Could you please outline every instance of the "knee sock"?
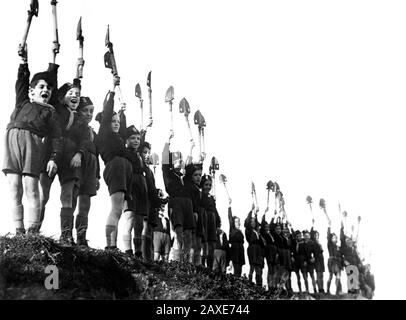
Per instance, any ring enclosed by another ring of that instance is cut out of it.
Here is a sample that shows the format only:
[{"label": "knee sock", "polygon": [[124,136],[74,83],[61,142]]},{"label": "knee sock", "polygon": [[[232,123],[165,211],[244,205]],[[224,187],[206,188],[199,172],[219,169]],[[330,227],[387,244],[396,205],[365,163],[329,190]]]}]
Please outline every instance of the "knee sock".
[{"label": "knee sock", "polygon": [[116,247],[117,245],[117,226],[113,225],[106,225],[105,232],[106,230],[106,235],[107,247]]},{"label": "knee sock", "polygon": [[39,229],[41,228],[44,220],[45,214],[45,206],[41,208],[40,217]]},{"label": "knee sock", "polygon": [[23,233],[25,232],[24,223],[24,209],[23,205],[19,205],[11,209],[13,210],[12,211],[13,219],[15,226],[17,232]]},{"label": "knee sock", "polygon": [[144,235],[142,235],[141,238],[141,248],[143,259],[147,261],[151,261],[151,251],[150,247],[151,241],[151,237]]},{"label": "knee sock", "polygon": [[60,214],[61,224],[61,236],[64,237],[72,237],[73,221],[74,217],[73,216],[73,209],[71,208],[61,208]]},{"label": "knee sock", "polygon": [[142,237],[134,237],[133,241],[134,245],[134,251],[135,255],[140,256],[142,256]]},{"label": "knee sock", "polygon": [[123,236],[124,250],[125,252],[131,250],[132,252],[131,235],[132,234],[124,234]]},{"label": "knee sock", "polygon": [[80,211],[76,217],[75,226],[77,234],[77,237],[81,239],[86,239],[86,233],[88,225],[88,215],[81,212]]}]

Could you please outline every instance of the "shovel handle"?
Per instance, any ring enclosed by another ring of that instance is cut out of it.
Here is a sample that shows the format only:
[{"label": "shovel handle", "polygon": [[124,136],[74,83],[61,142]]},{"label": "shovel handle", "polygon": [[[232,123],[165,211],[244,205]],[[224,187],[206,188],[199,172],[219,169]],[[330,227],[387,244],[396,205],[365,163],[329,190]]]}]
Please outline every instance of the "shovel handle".
[{"label": "shovel handle", "polygon": [[149,122],[150,120],[149,126],[152,126],[153,121],[152,110],[152,90],[149,86],[148,92],[149,100]]},{"label": "shovel handle", "polygon": [[143,106],[143,99],[140,98],[140,102],[141,116],[141,128],[139,129],[143,130],[144,126],[144,121]]}]

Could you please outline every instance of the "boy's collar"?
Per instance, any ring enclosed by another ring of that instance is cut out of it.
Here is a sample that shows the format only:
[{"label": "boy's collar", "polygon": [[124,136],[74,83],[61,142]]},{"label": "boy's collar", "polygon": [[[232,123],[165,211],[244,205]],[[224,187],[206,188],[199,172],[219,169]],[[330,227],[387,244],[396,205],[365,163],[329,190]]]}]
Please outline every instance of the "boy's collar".
[{"label": "boy's collar", "polygon": [[30,103],[34,103],[42,106],[48,107],[54,110],[56,109],[51,105],[47,103],[38,102],[33,100],[34,99],[30,99]]}]

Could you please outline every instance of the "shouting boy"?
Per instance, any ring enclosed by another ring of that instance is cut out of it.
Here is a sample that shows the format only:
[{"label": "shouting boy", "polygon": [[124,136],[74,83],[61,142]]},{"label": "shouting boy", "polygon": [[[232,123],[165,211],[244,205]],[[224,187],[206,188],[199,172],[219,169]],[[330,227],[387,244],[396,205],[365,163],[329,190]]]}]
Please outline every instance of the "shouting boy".
[{"label": "shouting boy", "polygon": [[[22,52],[22,62],[19,67],[16,85],[16,104],[8,125],[5,140],[5,147],[3,171],[6,175],[9,183],[12,199],[12,212],[17,234],[25,234],[24,217],[24,209],[22,203],[22,198],[24,191],[28,201],[28,233],[39,233],[41,211],[39,195],[39,178],[43,165],[46,161],[46,171],[49,176],[56,174],[58,160],[61,155],[61,147],[60,143],[61,131],[56,116],[55,108],[49,103],[56,84],[56,73],[58,65],[50,64],[48,71],[35,74],[29,83],[30,73],[27,61],[27,52],[25,48]],[[51,144],[49,156],[45,159],[43,138],[49,137]]]}]

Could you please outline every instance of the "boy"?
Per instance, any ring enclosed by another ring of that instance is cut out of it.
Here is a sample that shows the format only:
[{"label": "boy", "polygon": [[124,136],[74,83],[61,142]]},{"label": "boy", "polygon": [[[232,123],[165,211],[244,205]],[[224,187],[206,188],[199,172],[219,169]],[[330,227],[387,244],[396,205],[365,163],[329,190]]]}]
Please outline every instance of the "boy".
[{"label": "boy", "polygon": [[[98,157],[98,153],[95,142],[96,134],[90,126],[88,125],[86,131],[82,134],[86,135],[86,139],[87,143],[84,148],[84,152],[82,160],[81,180],[78,195],[78,213],[76,217],[75,225],[77,237],[77,244],[80,246],[88,246],[86,238],[86,234],[88,226],[88,216],[91,204],[91,197],[95,196],[100,185],[99,183],[100,177],[100,166]],[[77,110],[86,122],[88,124],[92,121],[94,110],[94,105],[89,97],[81,97],[79,105]]]},{"label": "boy", "polygon": [[302,293],[301,281],[300,274],[300,263],[299,250],[299,246],[302,242],[303,241],[303,237],[301,231],[297,230],[294,233],[292,229],[292,233],[295,235],[294,240],[292,244],[292,268],[296,275],[298,287],[299,289],[299,293]]},{"label": "boy", "polygon": [[[80,101],[80,93],[81,87],[79,79],[74,79],[73,83],[66,83],[58,89],[58,101],[55,106],[62,132],[63,151],[58,172],[59,181],[61,186],[61,192],[60,199],[62,207],[60,212],[61,224],[61,235],[60,240],[62,244],[70,246],[75,244],[72,234],[74,217],[73,214],[75,210],[79,188],[81,169],[80,169],[87,138],[83,133],[87,131],[87,123],[76,111]],[[51,179],[44,174],[40,176],[42,208],[41,217],[44,220],[45,207],[49,198],[49,194],[53,179]]]},{"label": "boy", "polygon": [[202,263],[203,267],[207,262],[207,267],[211,270],[213,266],[214,256],[214,250],[217,237],[217,229],[221,224],[221,220],[216,207],[216,201],[214,197],[210,194],[212,187],[213,182],[211,176],[206,174],[201,177],[201,181],[200,185],[202,193],[202,197],[200,201],[200,208],[205,211],[200,215],[203,219],[203,223],[204,237]]},{"label": "boy", "polygon": [[301,263],[301,270],[305,285],[306,291],[309,294],[308,274],[310,275],[313,287],[313,292],[315,293],[317,292],[316,285],[316,281],[314,275],[315,264],[314,251],[314,245],[310,238],[310,232],[304,229],[303,234],[304,241],[299,245],[299,255]]},{"label": "boy", "polygon": [[329,255],[328,263],[329,277],[327,283],[327,293],[330,294],[330,288],[333,275],[336,277],[336,295],[340,295],[342,290],[341,285],[341,271],[343,268],[343,261],[342,254],[340,248],[337,244],[338,239],[335,233],[331,233],[331,222],[329,222],[327,233],[327,240]]},{"label": "boy", "polygon": [[154,250],[154,261],[159,261],[160,257],[162,261],[167,262],[169,259],[169,255],[171,246],[170,229],[170,224],[169,219],[164,213],[165,210],[163,206],[159,211],[159,217],[157,221],[157,225],[154,230],[153,242],[154,242],[153,246]]},{"label": "boy", "polygon": [[138,152],[138,149],[140,145],[141,137],[141,133],[133,126],[128,127],[126,133],[126,147],[132,157],[131,161],[133,174],[132,181],[132,200],[127,202],[127,208],[125,211],[126,224],[125,225],[123,238],[124,242],[125,252],[131,256],[132,255],[131,244],[131,233],[134,228],[134,252],[137,257],[142,257],[142,234],[145,227],[148,211],[147,187],[144,172],[144,167],[142,159]]},{"label": "boy", "polygon": [[[153,242],[153,229],[157,226],[159,219],[158,217],[161,207],[167,203],[167,199],[164,199],[164,195],[162,190],[156,188],[155,182],[155,178],[153,173],[149,166],[150,162],[150,158],[151,144],[145,141],[141,143],[139,150],[143,161],[144,166],[144,170],[147,187],[147,192],[149,208],[147,219],[147,227],[143,233],[141,241],[142,241],[142,249],[144,257],[148,260],[152,260],[154,255]],[[142,138],[146,135],[141,134]]]},{"label": "boy", "polygon": [[256,282],[256,286],[262,287],[263,260],[263,252],[264,244],[260,235],[259,230],[259,224],[257,219],[257,215],[258,209],[253,204],[252,208],[247,217],[244,224],[245,230],[245,237],[248,243],[248,247],[247,251],[250,268],[249,275],[249,281],[252,282],[253,274],[255,270]]},{"label": "boy", "polygon": [[[29,84],[30,73],[27,61],[27,51],[25,47],[22,51],[22,62],[19,67],[16,85],[16,104],[8,125],[5,140],[5,149],[3,167],[3,171],[6,175],[10,187],[12,199],[12,213],[17,235],[25,234],[24,215],[24,209],[22,203],[22,198],[24,191],[28,201],[28,233],[39,233],[41,211],[38,180],[44,164],[48,176],[53,176],[57,170],[57,163],[61,155],[61,129],[56,119],[56,113],[51,100],[56,84],[56,73],[59,66],[50,62],[48,71],[35,74]],[[46,156],[43,140],[47,136],[50,140],[50,153]]]},{"label": "boy", "polygon": [[277,250],[273,236],[272,236],[269,224],[266,221],[266,211],[262,218],[260,231],[261,235],[265,241],[265,258],[267,262],[268,272],[267,279],[268,289],[271,293],[276,289],[275,276],[275,270]]},{"label": "boy", "polygon": [[229,262],[230,258],[229,249],[229,245],[226,234],[220,227],[218,228],[217,229],[217,239],[214,252],[214,255],[213,270],[216,275],[216,279],[218,280],[222,278],[222,276],[226,274],[226,269],[227,265]]},{"label": "boy", "polygon": [[163,177],[166,191],[169,196],[169,215],[175,234],[175,241],[172,249],[174,261],[187,260],[192,246],[192,232],[196,226],[193,211],[193,206],[191,192],[192,192],[185,183],[181,169],[183,162],[180,151],[175,153],[170,152],[170,141],[173,136],[173,132],[171,131],[169,141],[165,144],[162,156],[162,163]]},{"label": "boy", "polygon": [[228,213],[229,224],[230,228],[229,231],[230,253],[230,258],[234,271],[234,275],[241,278],[242,267],[245,263],[244,240],[244,235],[240,228],[241,223],[239,217],[232,215],[231,200],[230,198],[229,202]]},{"label": "boy", "polygon": [[323,275],[325,270],[324,262],[323,249],[319,241],[319,232],[315,230],[313,226],[312,226],[310,234],[311,234],[311,239],[313,242],[314,246],[315,268],[317,279],[316,283],[317,281],[318,292],[320,293],[324,293],[324,279]]},{"label": "boy", "polygon": [[105,164],[105,168],[103,173],[103,177],[107,185],[110,196],[111,208],[106,223],[106,250],[113,251],[117,251],[117,240],[118,224],[126,201],[129,202],[132,198],[132,166],[133,154],[126,149],[125,142],[127,135],[126,118],[124,112],[126,108],[125,104],[121,104],[121,109],[118,114],[114,110],[114,103],[115,89],[120,83],[120,78],[116,76],[113,79],[113,88],[106,96],[103,106],[103,112],[96,115],[96,121],[100,121],[100,126],[96,141],[96,145]]}]

